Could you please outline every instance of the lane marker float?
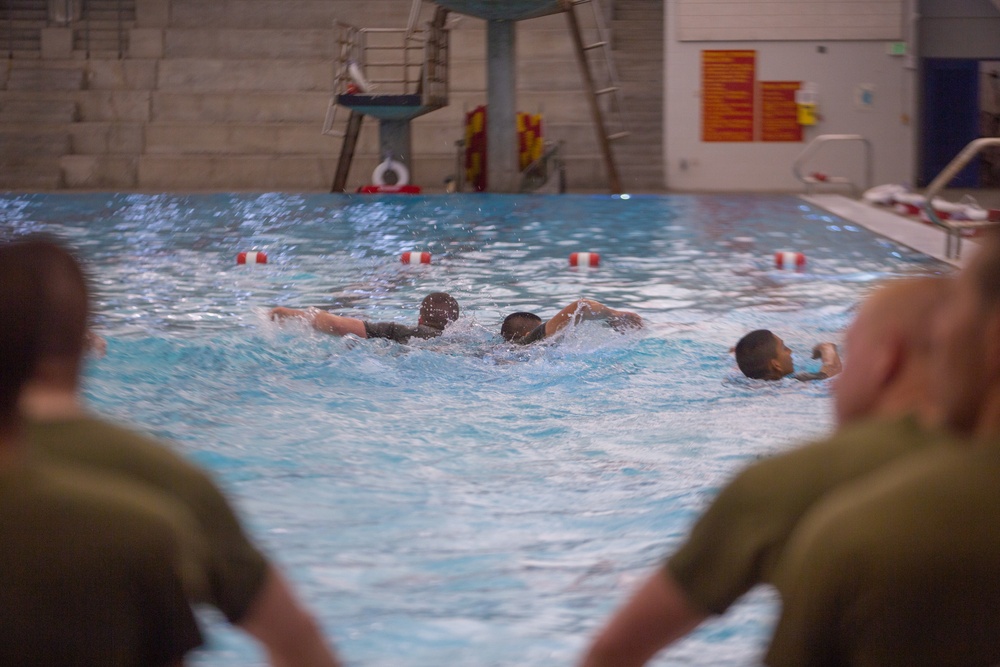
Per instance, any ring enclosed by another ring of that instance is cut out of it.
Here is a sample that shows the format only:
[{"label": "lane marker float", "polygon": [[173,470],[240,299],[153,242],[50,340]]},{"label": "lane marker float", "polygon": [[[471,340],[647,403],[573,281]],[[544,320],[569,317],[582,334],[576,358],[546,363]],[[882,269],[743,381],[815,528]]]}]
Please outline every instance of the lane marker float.
[{"label": "lane marker float", "polygon": [[570,266],[581,266],[598,267],[600,263],[600,255],[595,252],[573,252],[569,257],[569,262]]},{"label": "lane marker float", "polygon": [[778,269],[802,269],[805,265],[806,259],[804,254],[800,252],[786,251],[777,251],[774,255],[775,267]]},{"label": "lane marker float", "polygon": [[431,264],[431,253],[425,251],[421,252],[415,251],[406,251],[402,253],[400,258],[402,263],[407,264]]},{"label": "lane marker float", "polygon": [[249,252],[240,252],[237,256],[237,264],[267,264],[267,257],[264,252],[256,251],[251,251]]}]

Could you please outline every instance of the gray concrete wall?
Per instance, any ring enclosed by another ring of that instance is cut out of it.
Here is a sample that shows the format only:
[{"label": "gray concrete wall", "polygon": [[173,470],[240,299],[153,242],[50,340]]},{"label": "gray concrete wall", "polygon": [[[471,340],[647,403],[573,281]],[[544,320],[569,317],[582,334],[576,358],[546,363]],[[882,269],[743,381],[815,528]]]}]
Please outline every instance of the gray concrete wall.
[{"label": "gray concrete wall", "polygon": [[1000,9],[988,0],[921,0],[919,4],[920,20],[920,52],[923,57],[947,58],[1000,59]]}]

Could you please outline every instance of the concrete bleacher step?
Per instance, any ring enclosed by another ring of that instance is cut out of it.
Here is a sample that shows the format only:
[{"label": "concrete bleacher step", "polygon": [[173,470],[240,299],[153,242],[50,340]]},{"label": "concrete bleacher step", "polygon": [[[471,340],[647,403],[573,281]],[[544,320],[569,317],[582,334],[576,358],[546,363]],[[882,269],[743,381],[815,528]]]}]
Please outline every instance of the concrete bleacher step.
[{"label": "concrete bleacher step", "polygon": [[141,122],[149,120],[150,93],[146,91],[83,90],[79,91],[0,91],[0,122],[19,122],[30,120],[41,122],[110,121]]},{"label": "concrete bleacher step", "polygon": [[9,68],[4,86],[6,90],[17,91],[71,91],[80,90],[84,87],[85,77],[82,67],[55,67],[36,65],[29,63]]},{"label": "concrete bleacher step", "polygon": [[31,123],[15,124],[5,124],[0,127],[0,146],[4,147],[4,156],[21,155],[35,157],[58,157],[71,152],[71,138],[65,126],[41,127]]},{"label": "concrete bleacher step", "polygon": [[78,119],[78,110],[75,101],[68,99],[49,100],[33,97],[7,97],[8,93],[0,93],[0,123],[71,123]]},{"label": "concrete bleacher step", "polygon": [[328,155],[281,156],[271,154],[241,155],[141,155],[138,162],[137,186],[144,189],[171,190],[208,190],[231,189],[270,190],[294,189],[299,190],[323,190],[329,188],[336,170],[337,157],[332,152]]},{"label": "concrete bleacher step", "polygon": [[215,58],[220,59],[243,58],[255,59],[274,58],[333,59],[338,53],[336,33],[331,26],[317,29],[235,29],[210,30],[202,29],[168,29],[164,35],[164,57],[169,58]]},{"label": "concrete bleacher step", "polygon": [[338,20],[361,27],[378,28],[406,28],[410,3],[397,0],[367,0],[363,2],[332,2],[328,0],[234,0],[230,2],[206,2],[202,0],[171,0],[170,22],[172,27],[200,28],[207,26],[222,28],[280,28],[307,29],[332,26],[334,21]]},{"label": "concrete bleacher step", "polygon": [[0,155],[0,190],[52,190],[61,188],[64,184],[58,157],[28,157],[24,156]]},{"label": "concrete bleacher step", "polygon": [[222,59],[178,58],[159,61],[156,89],[163,91],[207,92],[211,93],[241,91],[328,91],[332,88],[333,66],[332,61],[289,59]]},{"label": "concrete bleacher step", "polygon": [[170,122],[228,122],[241,123],[264,122],[310,122],[319,127],[322,123],[331,94],[325,91],[305,92],[256,92],[250,96],[242,92],[232,93],[208,93],[162,92],[152,92],[150,118],[155,121]]}]

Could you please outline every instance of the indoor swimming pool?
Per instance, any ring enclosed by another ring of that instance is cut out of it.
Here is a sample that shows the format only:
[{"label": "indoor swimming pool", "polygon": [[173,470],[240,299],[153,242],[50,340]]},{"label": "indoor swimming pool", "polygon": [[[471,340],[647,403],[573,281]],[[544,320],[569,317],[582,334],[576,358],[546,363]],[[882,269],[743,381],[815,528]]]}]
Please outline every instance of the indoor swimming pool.
[{"label": "indoor swimming pool", "polygon": [[[793,348],[797,367],[816,370],[808,350],[822,339],[840,342],[857,302],[880,280],[894,276],[951,272],[951,268],[792,197],[775,195],[563,196],[445,195],[428,197],[270,194],[180,195],[0,195],[0,222],[4,233],[53,232],[80,250],[96,291],[96,330],[108,340],[106,357],[89,362],[85,392],[94,409],[168,440],[219,478],[260,543],[283,566],[349,665],[392,667],[574,665],[591,635],[639,581],[671,551],[729,475],[748,462],[827,432],[831,425],[830,382],[756,382],[741,377],[728,350],[748,330],[770,327]],[[280,326],[266,318],[271,306],[316,307],[371,320],[415,323],[418,301],[431,291],[448,291],[461,303],[463,317],[440,338],[406,344],[325,336],[293,322]],[[774,595],[762,588],[658,658],[656,665],[755,665],[769,636],[775,609]],[[546,318],[580,295],[643,315],[646,328],[624,334],[587,322],[556,340],[518,349],[502,344],[497,331],[505,313],[532,310]],[[191,661],[203,667],[240,667],[264,663],[254,645],[206,613],[208,643]],[[773,255],[784,250],[804,253],[803,270],[776,270]],[[570,267],[569,254],[586,250],[601,254],[597,268]],[[402,265],[403,251],[430,251],[430,265]],[[263,250],[267,264],[237,265],[237,253]]]}]

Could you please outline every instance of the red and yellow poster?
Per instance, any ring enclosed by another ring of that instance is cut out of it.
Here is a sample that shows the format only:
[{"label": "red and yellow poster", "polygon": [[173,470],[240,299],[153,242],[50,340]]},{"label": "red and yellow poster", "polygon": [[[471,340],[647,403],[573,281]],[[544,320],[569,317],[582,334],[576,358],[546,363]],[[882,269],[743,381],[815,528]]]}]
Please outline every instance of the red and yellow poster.
[{"label": "red and yellow poster", "polygon": [[754,94],[756,50],[704,50],[702,54],[702,142],[752,142],[754,138]]},{"label": "red and yellow poster", "polygon": [[800,89],[802,82],[792,81],[759,81],[761,122],[760,126],[760,140],[764,142],[803,142],[802,126],[798,123],[795,96],[796,91]]}]

